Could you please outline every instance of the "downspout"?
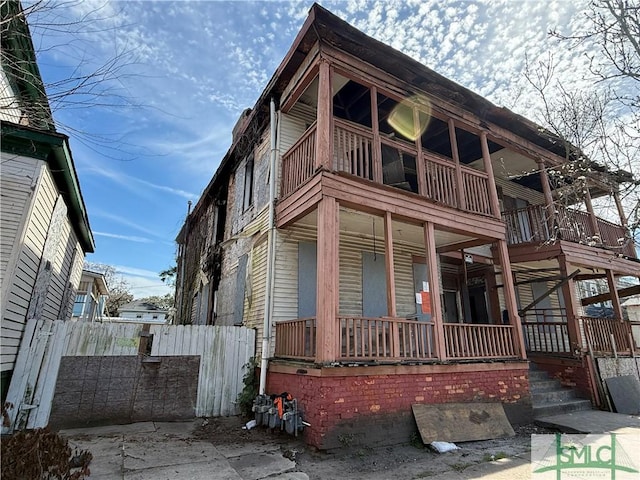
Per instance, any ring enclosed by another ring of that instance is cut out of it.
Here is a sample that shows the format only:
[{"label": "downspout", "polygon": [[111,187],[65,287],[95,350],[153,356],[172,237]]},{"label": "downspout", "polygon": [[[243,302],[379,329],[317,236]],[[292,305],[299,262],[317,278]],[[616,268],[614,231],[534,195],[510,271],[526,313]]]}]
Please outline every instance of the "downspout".
[{"label": "downspout", "polygon": [[266,389],[266,382],[270,345],[273,303],[272,299],[273,281],[275,270],[275,210],[277,151],[277,132],[276,109],[273,97],[270,102],[270,146],[269,197],[268,234],[267,240],[268,246],[267,266],[265,292],[264,315],[262,347],[260,371],[259,392],[260,395],[264,394]]}]

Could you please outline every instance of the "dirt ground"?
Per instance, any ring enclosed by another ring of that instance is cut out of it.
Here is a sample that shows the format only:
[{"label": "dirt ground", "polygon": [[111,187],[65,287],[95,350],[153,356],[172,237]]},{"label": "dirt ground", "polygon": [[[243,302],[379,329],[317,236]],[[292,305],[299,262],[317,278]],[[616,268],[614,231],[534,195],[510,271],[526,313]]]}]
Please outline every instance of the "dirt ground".
[{"label": "dirt ground", "polygon": [[452,471],[462,472],[469,467],[480,463],[495,461],[505,458],[526,457],[530,450],[530,434],[550,433],[553,431],[533,425],[526,425],[515,428],[516,436],[507,438],[472,442],[461,442],[456,444],[461,450],[440,454],[423,444],[419,438],[408,439],[408,444],[374,448],[346,446],[338,452],[320,452],[304,444],[301,438],[296,438],[280,431],[272,431],[264,427],[259,427],[249,430],[242,430],[245,421],[239,417],[219,417],[205,420],[195,433],[196,438],[209,441],[215,444],[274,443],[279,445],[285,456],[296,462],[297,470],[306,473],[311,480],[338,478],[346,480],[354,479],[385,480],[391,478],[415,480],[437,476],[445,472]]}]

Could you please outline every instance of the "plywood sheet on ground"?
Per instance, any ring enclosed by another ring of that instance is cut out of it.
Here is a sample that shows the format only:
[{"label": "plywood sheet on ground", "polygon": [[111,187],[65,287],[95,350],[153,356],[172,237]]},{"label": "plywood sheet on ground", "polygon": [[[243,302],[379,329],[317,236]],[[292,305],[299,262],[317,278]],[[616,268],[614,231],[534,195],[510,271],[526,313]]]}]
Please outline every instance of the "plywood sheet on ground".
[{"label": "plywood sheet on ground", "polygon": [[483,440],[506,437],[515,435],[514,431],[507,418],[501,403],[451,403],[447,404],[413,404],[412,407],[414,416],[423,441],[426,444],[436,441],[458,442]]},{"label": "plywood sheet on ground", "polygon": [[625,375],[605,379],[606,384],[615,407],[616,413],[630,414],[635,415],[640,413],[640,383],[636,377],[632,375]]}]

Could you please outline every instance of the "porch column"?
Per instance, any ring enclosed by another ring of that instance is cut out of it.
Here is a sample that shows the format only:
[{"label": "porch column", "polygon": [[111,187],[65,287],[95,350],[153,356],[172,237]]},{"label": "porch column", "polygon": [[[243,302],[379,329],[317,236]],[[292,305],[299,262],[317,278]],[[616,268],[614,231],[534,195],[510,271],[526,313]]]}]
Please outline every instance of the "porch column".
[{"label": "porch column", "polygon": [[553,198],[550,186],[548,174],[546,170],[546,166],[543,160],[539,160],[538,165],[545,202],[545,206],[546,216],[545,221],[548,231],[546,238],[555,238],[555,233],[553,230],[555,215],[553,207]]},{"label": "porch column", "polygon": [[371,116],[373,141],[372,146],[372,162],[373,178],[374,182],[381,184],[383,183],[382,165],[381,146],[379,128],[378,108],[377,101],[377,89],[375,86],[371,86],[370,90]]},{"label": "porch column", "polygon": [[514,327],[514,339],[515,343],[514,347],[517,353],[522,359],[526,359],[526,351],[520,317],[519,318],[514,281],[512,275],[510,262],[506,240],[498,240],[497,245],[497,251],[501,268],[502,278],[502,282],[504,286],[504,299],[509,318],[509,323]]},{"label": "porch column", "polygon": [[459,155],[455,130],[455,124],[453,119],[449,118],[448,123],[449,136],[450,140],[452,155],[454,161],[455,167],[456,182],[458,186],[456,189],[457,204],[458,208],[466,209],[466,200],[464,194],[464,187],[461,168],[460,164]]},{"label": "porch column", "polygon": [[491,206],[491,210],[494,217],[501,218],[497,189],[492,165],[488,146],[487,135],[483,130],[480,134],[480,139],[483,161],[484,169],[488,176],[489,198]]},{"label": "porch column", "polygon": [[315,162],[316,169],[323,168],[330,171],[333,170],[333,148],[332,107],[333,102],[332,89],[332,71],[331,66],[326,59],[321,58],[319,62],[319,72],[317,110],[317,125],[316,129]]},{"label": "porch column", "polygon": [[593,209],[589,188],[587,186],[585,194],[585,203],[589,216],[590,223],[593,231],[593,234],[602,240],[599,229],[598,223]]},{"label": "porch column", "polygon": [[424,157],[422,150],[421,131],[420,116],[420,112],[418,108],[414,106],[413,111],[413,116],[415,139],[415,144],[417,152],[416,163],[416,168],[418,184],[418,193],[422,196],[427,196],[428,191],[427,186],[426,171]]},{"label": "porch column", "polygon": [[395,285],[394,258],[393,246],[392,223],[391,213],[387,211],[384,218],[385,238],[385,250],[386,272],[388,316],[393,317],[397,316]]},{"label": "porch column", "polygon": [[324,196],[318,205],[317,226],[317,294],[316,317],[316,362],[321,363],[328,363],[336,360],[337,350],[339,330],[337,325],[339,294],[339,205],[335,198]]},{"label": "porch column", "polygon": [[621,307],[620,300],[613,270],[607,268],[606,273],[607,279],[612,305],[615,315],[617,319],[621,320],[623,319],[623,315]]},{"label": "porch column", "polygon": [[437,355],[439,359],[446,360],[446,353],[442,311],[441,304],[441,297],[437,255],[435,240],[435,231],[433,222],[426,222],[424,225],[424,235],[426,252],[427,270],[428,279],[431,304],[431,317],[434,327],[435,342]]},{"label": "porch column", "polygon": [[[569,339],[569,343],[572,349],[572,353],[577,348],[582,348],[583,344],[579,327],[579,315],[577,309],[577,296],[575,290],[575,285],[573,280],[570,280],[561,287],[563,295],[567,319],[567,327]],[[569,270],[565,255],[560,255],[558,259],[561,277],[565,278],[569,276]]]},{"label": "porch column", "polygon": [[620,198],[619,193],[616,189],[613,193],[614,200],[617,208],[620,220],[622,226],[626,228],[627,226],[627,220]]}]

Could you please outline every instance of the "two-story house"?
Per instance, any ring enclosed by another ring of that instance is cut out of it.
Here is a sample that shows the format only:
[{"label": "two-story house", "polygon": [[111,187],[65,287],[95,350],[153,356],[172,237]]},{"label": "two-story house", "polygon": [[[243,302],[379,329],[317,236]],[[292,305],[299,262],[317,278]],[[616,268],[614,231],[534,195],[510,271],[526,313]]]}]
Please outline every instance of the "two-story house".
[{"label": "two-story house", "polygon": [[0,337],[2,384],[2,396],[4,400],[21,343],[31,341],[23,337],[27,323],[39,320],[65,320],[70,318],[81,275],[85,253],[94,251],[94,243],[67,136],[56,132],[37,64],[29,30],[19,2],[2,2],[2,64],[0,80],[1,159],[0,180],[1,195],[0,199],[1,221],[0,233],[1,333]]},{"label": "two-story house", "polygon": [[[528,352],[548,370],[589,377],[583,351],[587,319],[582,319],[574,282],[595,274],[609,278],[613,302],[618,305],[616,276],[638,274],[639,264],[623,227],[595,218],[590,198],[616,192],[617,179],[602,168],[588,185],[585,211],[558,206],[548,172],[567,161],[561,142],[552,142],[540,126],[473,93],[392,48],[370,38],[318,5],[313,6],[299,34],[252,110],[245,111],[234,129],[233,143],[178,236],[177,322],[248,326],[257,330],[261,393],[289,392],[297,398],[307,420],[306,441],[320,448],[339,447],[344,434],[386,441],[406,441],[413,426],[412,403],[502,402],[511,421],[521,421],[531,417]],[[592,387],[578,382],[588,396]]]}]

